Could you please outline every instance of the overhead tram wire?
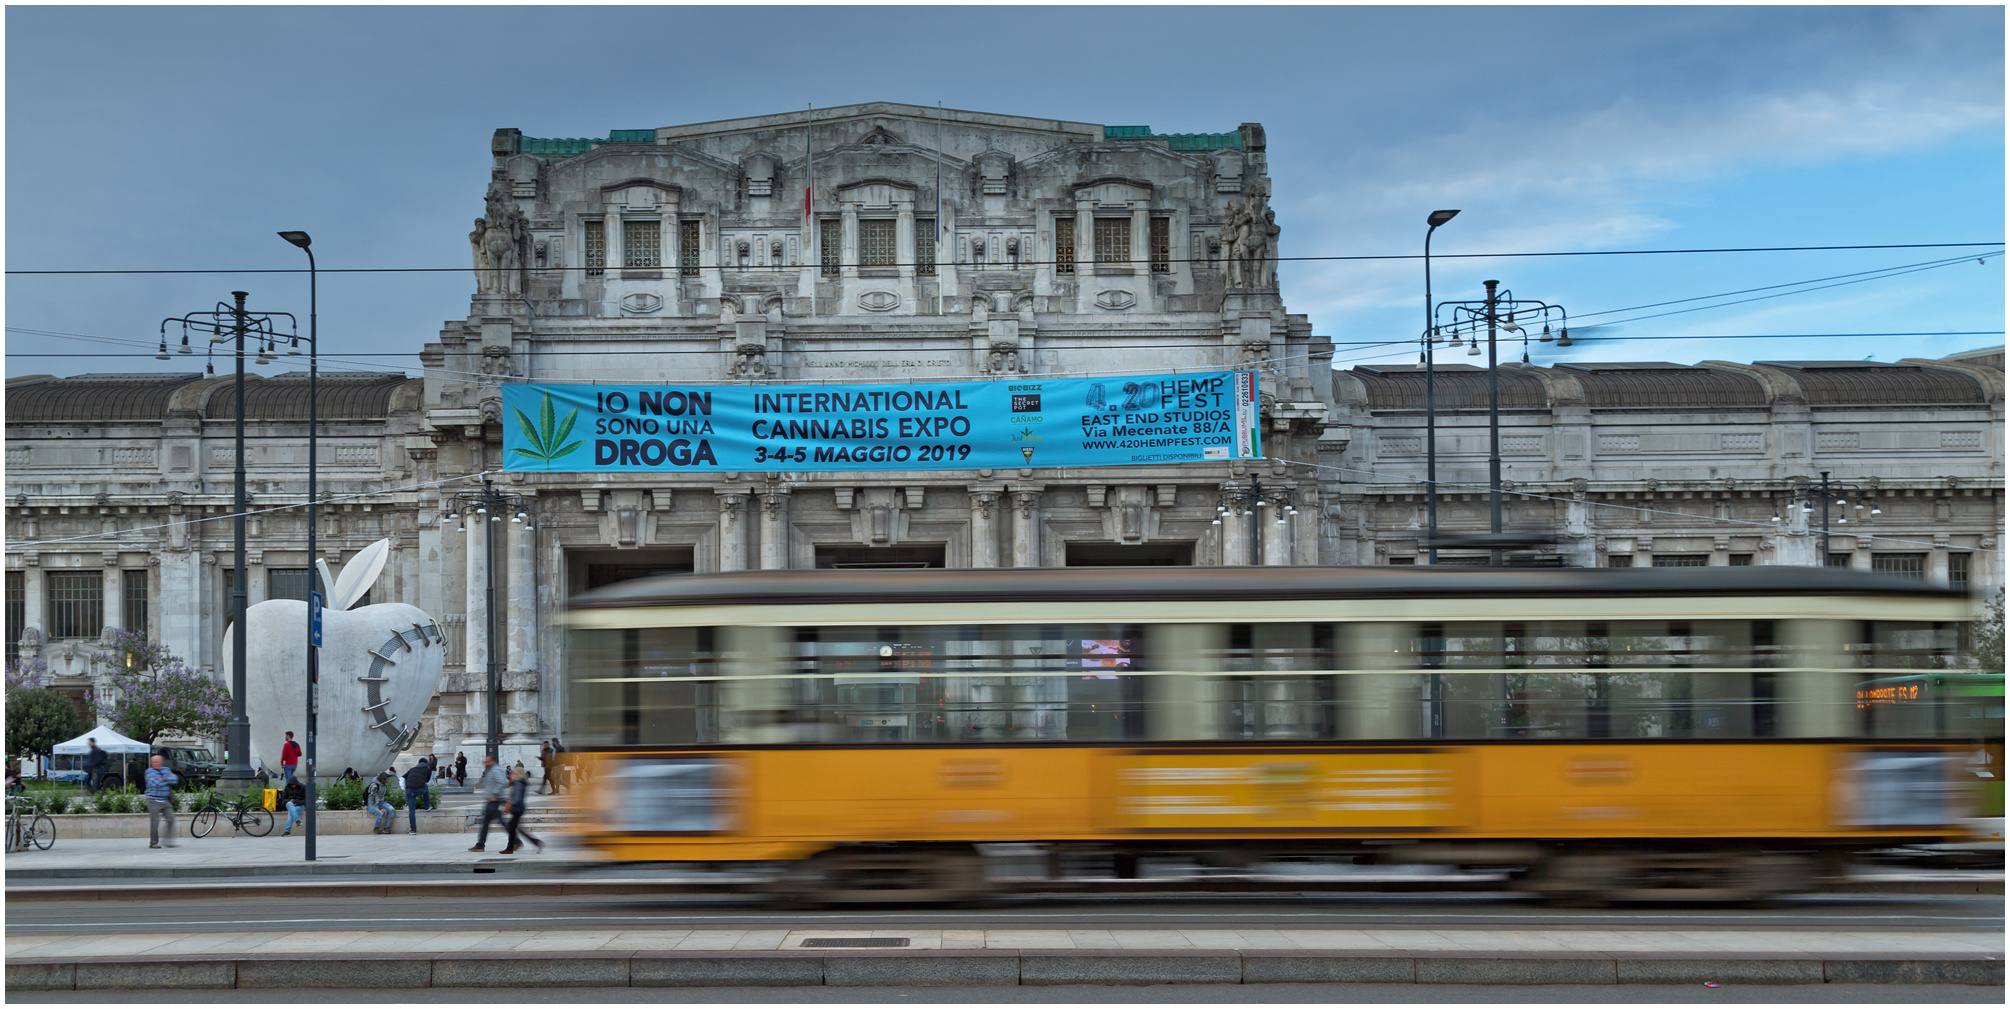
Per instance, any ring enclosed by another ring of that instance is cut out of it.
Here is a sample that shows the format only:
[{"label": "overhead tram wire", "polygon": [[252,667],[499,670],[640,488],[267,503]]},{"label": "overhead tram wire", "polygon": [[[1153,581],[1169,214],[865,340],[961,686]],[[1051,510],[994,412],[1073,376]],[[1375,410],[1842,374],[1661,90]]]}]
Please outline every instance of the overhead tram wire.
[{"label": "overhead tram wire", "polygon": [[[1643,310],[1693,302],[1820,283],[1830,281],[1903,271],[1916,267],[1928,267],[1963,263],[1979,257],[1965,254],[1961,256],[1811,279],[1763,286],[1716,294],[1690,297],[1617,309],[1578,314],[1575,318],[1580,319]],[[2001,255],[2001,253],[1984,253],[1985,256]]]},{"label": "overhead tram wire", "polygon": [[[1999,330],[1766,334],[1689,334],[1611,337],[1573,336],[1573,343],[1651,341],[1892,338],[1918,338],[1960,336],[2003,336],[2007,330]],[[532,352],[570,356],[704,355],[720,353],[716,348],[667,349],[646,351],[626,350],[571,350],[551,348]],[[136,352],[128,353],[79,353],[7,352],[6,357],[46,358],[157,358],[157,354]],[[1195,344],[1175,342],[1097,343],[1080,349],[1191,349]],[[1328,344],[1334,348],[1359,349],[1415,345],[1414,337],[1400,340],[1332,341]],[[886,354],[887,348],[799,347],[785,353],[850,354]],[[355,352],[333,362],[362,364],[361,358],[422,358],[422,352]],[[79,335],[10,327],[6,331],[34,335],[85,339]],[[912,353],[957,353],[968,349],[961,347],[915,349]],[[121,341],[137,347],[145,341]]]},{"label": "overhead tram wire", "polygon": [[[1980,248],[2005,246],[2004,240],[1986,242],[1912,243],[1664,249],[1637,249],[1471,253],[1433,253],[1433,258],[1458,259],[1484,259],[1647,255],[1732,254],[1943,248]],[[121,269],[5,270],[6,276],[58,275],[303,274],[309,271],[298,268],[258,268],[250,269]],[[1400,261],[1422,259],[1421,254],[1384,254],[1269,257],[1278,262]],[[473,273],[473,266],[448,267],[391,267],[321,268],[319,273]],[[893,263],[895,267],[928,265],[939,266],[983,266],[1004,269],[1058,265],[1059,261],[1021,258],[1014,263]],[[754,272],[820,268],[820,264],[806,263],[793,266],[742,266],[738,264],[699,265],[694,268]],[[606,269],[582,265],[545,267],[536,272],[564,272]],[[1156,259],[1157,263],[1209,264],[1217,261],[1210,258]],[[1141,260],[1108,260],[1105,265],[1138,265]]]}]

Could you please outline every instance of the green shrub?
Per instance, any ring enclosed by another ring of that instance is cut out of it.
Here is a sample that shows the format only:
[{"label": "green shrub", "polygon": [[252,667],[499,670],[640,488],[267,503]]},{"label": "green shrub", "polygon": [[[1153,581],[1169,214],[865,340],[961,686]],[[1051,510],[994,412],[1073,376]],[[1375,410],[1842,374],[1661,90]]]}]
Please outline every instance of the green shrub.
[{"label": "green shrub", "polygon": [[361,781],[338,781],[317,789],[317,797],[321,800],[319,804],[321,808],[329,810],[362,810],[366,787],[366,783]]},{"label": "green shrub", "polygon": [[53,815],[60,815],[67,812],[72,798],[71,794],[65,791],[50,791],[33,798],[38,812]]},{"label": "green shrub", "polygon": [[96,812],[109,814],[142,812],[143,807],[130,792],[105,790],[96,797]]},{"label": "green shrub", "polygon": [[[394,809],[401,810],[406,809],[407,795],[403,789],[394,789],[388,793],[387,799],[393,805]],[[439,791],[437,787],[429,786],[427,790],[429,808],[438,809],[439,799]]]}]

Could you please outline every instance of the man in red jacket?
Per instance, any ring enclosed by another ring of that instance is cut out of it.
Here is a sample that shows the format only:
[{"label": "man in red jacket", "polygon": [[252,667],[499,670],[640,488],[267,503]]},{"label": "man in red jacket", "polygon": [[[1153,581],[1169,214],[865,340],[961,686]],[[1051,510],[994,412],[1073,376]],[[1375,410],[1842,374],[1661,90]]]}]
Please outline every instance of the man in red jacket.
[{"label": "man in red jacket", "polygon": [[302,756],[302,749],[295,741],[293,732],[287,730],[281,754],[281,762],[285,780],[289,783],[295,781],[297,766]]}]

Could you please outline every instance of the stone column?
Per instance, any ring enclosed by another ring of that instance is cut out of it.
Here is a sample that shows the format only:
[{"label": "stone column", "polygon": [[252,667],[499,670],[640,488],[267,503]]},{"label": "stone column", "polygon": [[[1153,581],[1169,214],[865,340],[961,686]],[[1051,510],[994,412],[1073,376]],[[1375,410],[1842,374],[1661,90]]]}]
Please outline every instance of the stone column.
[{"label": "stone column", "polygon": [[771,490],[760,493],[761,521],[760,566],[764,570],[786,569],[789,565],[787,505],[788,501],[788,492],[784,490]]},{"label": "stone column", "polygon": [[508,649],[503,685],[508,692],[504,729],[512,743],[522,743],[543,735],[538,720],[537,588],[538,576],[535,553],[536,533],[532,523],[507,522],[508,590],[502,630]]},{"label": "stone column", "polygon": [[998,566],[998,549],[996,529],[994,521],[994,510],[999,504],[999,495],[995,492],[974,490],[969,492],[971,508],[971,568],[990,568]]},{"label": "stone column", "polygon": [[846,279],[855,279],[858,274],[858,204],[848,202],[841,205],[841,245],[840,256],[841,276]]},{"label": "stone column", "polygon": [[1150,211],[1144,204],[1133,202],[1131,209],[1131,248],[1130,257],[1132,262],[1127,264],[1141,275],[1149,275],[1149,235]]},{"label": "stone column", "polygon": [[625,260],[624,234],[622,228],[622,218],[619,208],[608,208],[603,216],[605,241],[606,273],[607,277],[618,277]]},{"label": "stone column", "polygon": [[910,280],[915,276],[915,213],[914,204],[910,201],[897,202],[896,245],[896,257],[901,277]]},{"label": "stone column", "polygon": [[464,540],[466,568],[465,587],[465,611],[466,615],[464,656],[465,698],[463,728],[466,737],[463,746],[475,748],[478,752],[470,758],[476,760],[486,740],[488,703],[487,682],[488,660],[487,588],[489,523],[486,516],[470,513],[467,518]]},{"label": "stone column", "polygon": [[728,491],[716,491],[719,508],[719,571],[734,571],[746,569],[746,538],[745,517],[748,497],[746,493],[738,490]]},{"label": "stone column", "polygon": [[[1227,513],[1220,516],[1221,522],[1220,526],[1221,564],[1225,566],[1245,566],[1251,563],[1251,544],[1248,537],[1253,517],[1232,503]],[[1230,486],[1222,489],[1227,491],[1235,489]]]},{"label": "stone column", "polygon": [[1257,532],[1261,545],[1261,563],[1265,565],[1291,565],[1291,518],[1285,514],[1279,503],[1273,500],[1265,500],[1260,506],[1255,516]]},{"label": "stone column", "polygon": [[[32,628],[38,631],[43,641],[47,639],[49,630],[46,612],[46,594],[45,581],[38,557],[32,554],[26,560],[23,568],[24,604],[24,628]],[[200,594],[191,592],[187,599],[194,606],[200,599]],[[192,651],[183,654],[196,654]],[[37,657],[24,655],[25,658]]]},{"label": "stone column", "polygon": [[1040,567],[1040,556],[1037,539],[1038,524],[1035,513],[1040,495],[1039,491],[1018,491],[1013,494],[1014,509],[1013,513],[1014,531],[1012,550],[1012,567]]},{"label": "stone column", "polygon": [[[126,625],[124,610],[123,572],[119,566],[117,553],[109,553],[105,558],[102,593],[103,603],[103,622],[105,626],[133,630]],[[1945,550],[1940,550],[1937,555],[1941,557],[1942,584],[1945,584]],[[145,628],[139,628],[140,633],[144,635]]]}]

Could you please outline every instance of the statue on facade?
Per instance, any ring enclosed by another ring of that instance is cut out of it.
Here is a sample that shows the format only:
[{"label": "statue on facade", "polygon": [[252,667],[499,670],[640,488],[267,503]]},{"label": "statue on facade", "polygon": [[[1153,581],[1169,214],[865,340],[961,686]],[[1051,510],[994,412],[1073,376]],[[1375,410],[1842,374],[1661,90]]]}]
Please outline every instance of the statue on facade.
[{"label": "statue on facade", "polygon": [[1220,229],[1219,240],[1224,256],[1224,279],[1227,287],[1233,289],[1245,286],[1242,266],[1244,254],[1245,215],[1241,200],[1231,200]]},{"label": "statue on facade", "polygon": [[523,261],[522,251],[527,232],[527,220],[516,206],[507,181],[496,180],[491,183],[485,199],[486,216],[475,220],[475,229],[470,235],[479,294],[514,295],[520,292],[520,277]]},{"label": "statue on facade", "polygon": [[1274,211],[1259,197],[1259,204],[1262,208],[1261,219],[1252,221],[1252,229],[1258,240],[1255,244],[1255,276],[1252,281],[1252,286],[1264,290],[1277,290],[1277,258],[1278,240],[1281,230],[1276,223]]}]

